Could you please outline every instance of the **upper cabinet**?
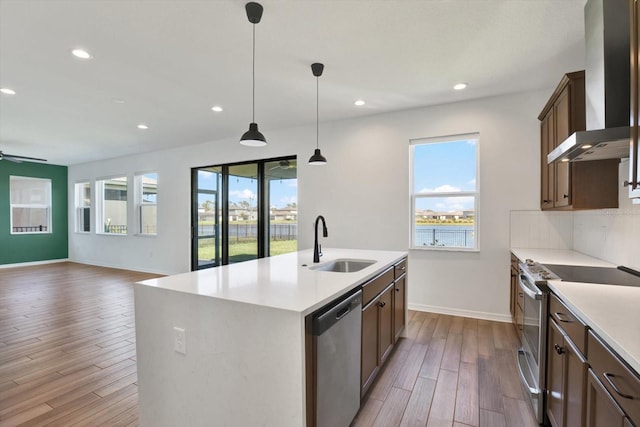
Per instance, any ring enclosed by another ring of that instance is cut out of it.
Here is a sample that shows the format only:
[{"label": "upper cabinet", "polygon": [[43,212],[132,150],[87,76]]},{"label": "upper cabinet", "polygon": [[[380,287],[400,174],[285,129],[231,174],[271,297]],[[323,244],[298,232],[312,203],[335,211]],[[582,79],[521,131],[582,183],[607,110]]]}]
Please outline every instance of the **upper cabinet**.
[{"label": "upper cabinet", "polygon": [[640,9],[638,5],[638,0],[629,0],[631,11],[630,15],[631,19],[631,50],[630,54],[631,74],[631,110],[630,119],[631,133],[630,158],[629,196],[633,198],[640,198],[640,152],[639,148],[640,142],[639,138],[640,106],[640,65],[639,61],[640,31]]},{"label": "upper cabinet", "polygon": [[561,210],[611,208],[618,208],[618,168],[619,160],[615,159],[573,163],[563,162],[548,164],[547,155],[573,133],[585,129],[585,75],[583,70],[564,75],[551,97],[538,117],[541,123],[541,210],[557,209]]}]

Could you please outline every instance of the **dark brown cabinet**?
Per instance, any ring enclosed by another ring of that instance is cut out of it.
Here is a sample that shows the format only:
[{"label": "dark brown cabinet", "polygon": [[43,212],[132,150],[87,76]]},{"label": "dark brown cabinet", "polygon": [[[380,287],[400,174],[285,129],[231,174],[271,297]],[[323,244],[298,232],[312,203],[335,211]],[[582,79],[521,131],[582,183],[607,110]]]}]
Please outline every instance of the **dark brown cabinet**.
[{"label": "dark brown cabinet", "polygon": [[547,163],[547,155],[574,132],[585,129],[585,83],[584,70],[566,74],[562,79],[538,117],[541,122],[541,155],[540,159],[541,169],[541,196],[540,201],[542,210],[558,209],[563,210],[618,208],[618,168],[619,160],[613,159],[571,163],[565,162]]},{"label": "dark brown cabinet", "polygon": [[406,305],[406,278],[407,262],[406,257],[374,279],[363,285],[362,336],[361,377],[361,395],[365,394],[393,349],[394,345],[403,333],[405,327]]},{"label": "dark brown cabinet", "polygon": [[588,366],[584,357],[571,340],[553,319],[549,321],[549,341],[547,364],[547,414],[551,423],[554,427],[569,426],[582,427],[584,423],[585,389],[584,385]]},{"label": "dark brown cabinet", "polygon": [[364,395],[375,378],[379,370],[389,355],[395,341],[394,319],[395,315],[394,304],[395,282],[395,267],[391,267],[377,277],[363,285],[362,334],[361,367],[361,394]]},{"label": "dark brown cabinet", "polygon": [[523,323],[523,316],[524,294],[519,286],[519,272],[518,259],[515,255],[511,254],[510,277],[510,311],[512,318],[518,336],[522,341]]},{"label": "dark brown cabinet", "polygon": [[631,110],[630,119],[631,133],[630,156],[629,196],[633,198],[640,198],[640,91],[640,8],[638,4],[638,0],[629,0],[630,7],[631,27],[631,51],[630,55],[631,73]]},{"label": "dark brown cabinet", "polygon": [[593,373],[593,371],[589,370],[588,378],[587,403],[586,426],[591,427],[609,426],[614,427],[624,427],[629,425],[629,421],[623,412]]}]

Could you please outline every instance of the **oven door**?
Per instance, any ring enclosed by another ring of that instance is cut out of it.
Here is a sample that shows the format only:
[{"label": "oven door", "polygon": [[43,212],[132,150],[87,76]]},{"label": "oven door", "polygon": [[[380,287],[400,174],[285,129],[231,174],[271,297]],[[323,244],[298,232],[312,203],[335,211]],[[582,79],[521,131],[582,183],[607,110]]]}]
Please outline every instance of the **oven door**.
[{"label": "oven door", "polygon": [[528,396],[533,408],[538,423],[542,423],[544,415],[543,395],[544,379],[543,363],[542,334],[545,317],[543,311],[546,294],[528,280],[526,276],[520,274],[519,285],[524,294],[522,348],[518,350],[517,363],[523,387]]}]

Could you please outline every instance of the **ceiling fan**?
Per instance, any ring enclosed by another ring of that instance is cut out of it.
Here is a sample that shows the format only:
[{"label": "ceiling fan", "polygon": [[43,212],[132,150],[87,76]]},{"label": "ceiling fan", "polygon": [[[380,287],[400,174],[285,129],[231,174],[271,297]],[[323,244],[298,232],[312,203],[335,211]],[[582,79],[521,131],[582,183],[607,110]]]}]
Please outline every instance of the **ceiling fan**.
[{"label": "ceiling fan", "polygon": [[291,164],[289,160],[280,160],[278,165],[272,167],[268,170],[281,169],[286,170],[291,168],[295,168],[295,165]]},{"label": "ceiling fan", "polygon": [[23,160],[27,160],[40,161],[46,162],[47,160],[45,159],[30,157],[7,154],[3,153],[0,149],[0,160],[6,160],[17,163],[21,163]]}]

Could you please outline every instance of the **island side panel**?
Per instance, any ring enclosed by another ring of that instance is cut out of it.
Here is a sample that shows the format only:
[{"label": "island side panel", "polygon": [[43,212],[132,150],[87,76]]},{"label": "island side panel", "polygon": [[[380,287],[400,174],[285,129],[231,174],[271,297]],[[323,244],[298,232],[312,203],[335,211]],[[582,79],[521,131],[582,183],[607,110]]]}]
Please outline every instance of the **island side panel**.
[{"label": "island side panel", "polygon": [[[303,322],[299,313],[222,300],[135,284],[135,303],[140,425],[157,427],[182,425],[197,426],[219,425],[304,426],[305,420],[304,395],[304,338]],[[174,351],[174,327],[184,328],[186,338],[186,356]]]}]

